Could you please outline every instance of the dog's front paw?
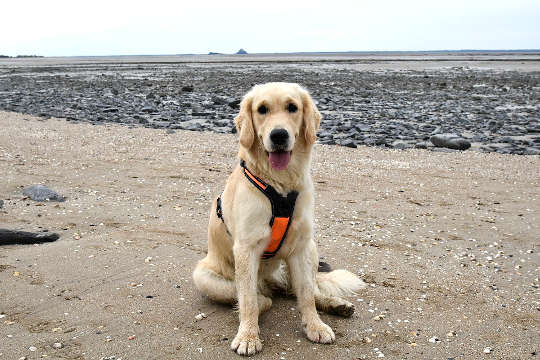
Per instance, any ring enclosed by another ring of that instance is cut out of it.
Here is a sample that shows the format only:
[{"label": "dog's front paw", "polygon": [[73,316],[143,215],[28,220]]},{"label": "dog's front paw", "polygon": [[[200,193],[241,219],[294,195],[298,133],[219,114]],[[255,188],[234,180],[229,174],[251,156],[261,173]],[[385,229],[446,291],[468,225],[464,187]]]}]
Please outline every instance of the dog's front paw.
[{"label": "dog's front paw", "polygon": [[327,325],[321,321],[314,323],[304,326],[304,330],[309,340],[318,343],[322,343],[327,344],[332,343],[335,339],[335,335],[332,329]]},{"label": "dog's front paw", "polygon": [[240,355],[250,356],[262,350],[262,344],[259,338],[257,331],[247,331],[239,330],[239,331],[234,339],[231,344],[231,349]]}]

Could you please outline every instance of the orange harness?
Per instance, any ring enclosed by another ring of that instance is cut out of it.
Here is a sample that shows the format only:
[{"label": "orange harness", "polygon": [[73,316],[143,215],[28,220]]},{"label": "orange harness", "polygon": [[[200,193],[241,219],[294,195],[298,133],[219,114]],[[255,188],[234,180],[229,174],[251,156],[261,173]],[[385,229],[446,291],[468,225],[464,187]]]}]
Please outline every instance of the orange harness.
[{"label": "orange harness", "polygon": [[[271,230],[271,239],[262,256],[263,259],[268,259],[274,256],[279,250],[284,241],[291,222],[298,191],[293,191],[289,192],[286,197],[279,194],[272,186],[267,184],[259,178],[254,175],[247,169],[244,161],[242,159],[241,164],[244,174],[249,181],[269,199],[272,209],[272,216],[269,223]],[[225,225],[221,204],[221,198],[218,196],[216,210],[217,215]]]}]

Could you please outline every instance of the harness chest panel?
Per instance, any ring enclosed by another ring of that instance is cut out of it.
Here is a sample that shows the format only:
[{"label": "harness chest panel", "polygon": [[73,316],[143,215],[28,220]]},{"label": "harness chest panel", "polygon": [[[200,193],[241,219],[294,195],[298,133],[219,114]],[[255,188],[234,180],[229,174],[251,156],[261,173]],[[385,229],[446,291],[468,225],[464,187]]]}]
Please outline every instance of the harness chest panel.
[{"label": "harness chest panel", "polygon": [[[285,197],[278,193],[272,186],[267,184],[259,178],[252,174],[247,168],[244,161],[242,159],[241,164],[243,172],[247,179],[260,191],[268,198],[271,204],[272,214],[269,224],[271,231],[270,241],[262,256],[263,259],[268,259],[274,256],[279,250],[284,241],[291,223],[298,191],[291,191]],[[217,198],[216,215],[224,222],[221,204],[221,198]]]}]

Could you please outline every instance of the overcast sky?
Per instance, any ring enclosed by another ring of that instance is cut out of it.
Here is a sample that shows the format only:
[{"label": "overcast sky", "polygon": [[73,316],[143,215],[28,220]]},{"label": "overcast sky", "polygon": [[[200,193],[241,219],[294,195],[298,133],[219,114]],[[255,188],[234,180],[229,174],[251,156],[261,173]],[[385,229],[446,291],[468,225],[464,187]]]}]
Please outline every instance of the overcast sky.
[{"label": "overcast sky", "polygon": [[49,56],[161,54],[200,53],[217,52],[232,53],[243,47],[250,53],[267,52],[404,50],[473,49],[540,49],[540,0],[456,0],[448,1],[426,0],[374,0],[370,1],[352,0],[288,0],[210,1],[206,0],[174,1],[129,1],[25,0],[27,1],[2,1],[0,23],[0,55],[34,54]]}]

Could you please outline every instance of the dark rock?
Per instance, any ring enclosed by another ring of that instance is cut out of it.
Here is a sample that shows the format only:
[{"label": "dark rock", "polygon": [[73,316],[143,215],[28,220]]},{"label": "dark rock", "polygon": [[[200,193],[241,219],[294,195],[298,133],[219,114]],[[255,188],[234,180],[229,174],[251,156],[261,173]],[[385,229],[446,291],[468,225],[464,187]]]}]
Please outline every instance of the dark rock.
[{"label": "dark rock", "polygon": [[237,99],[235,100],[233,100],[228,103],[228,106],[234,109],[238,109],[240,104],[241,100]]},{"label": "dark rock", "polygon": [[154,107],[148,106],[146,106],[141,109],[141,112],[146,113],[157,113],[158,111]]},{"label": "dark rock", "polygon": [[106,108],[101,112],[106,113],[115,113],[119,112],[119,109],[118,108],[110,107],[111,108]]},{"label": "dark rock", "polygon": [[212,96],[212,100],[213,104],[218,105],[224,105],[228,103],[229,102],[225,99],[221,97],[217,96]]},{"label": "dark rock", "polygon": [[523,155],[540,155],[540,149],[532,148],[533,147],[528,147],[523,151]]},{"label": "dark rock", "polygon": [[0,245],[30,244],[34,244],[48,242],[52,242],[58,240],[60,236],[56,233],[51,233],[46,231],[38,233],[32,232],[19,231],[6,229],[0,229]]},{"label": "dark rock", "polygon": [[343,146],[353,148],[357,148],[356,142],[352,139],[344,139],[340,140],[339,144]]},{"label": "dark rock", "polygon": [[175,125],[175,129],[177,127],[181,129],[195,131],[202,131],[203,129],[202,123],[203,124],[204,123],[204,119],[193,119],[191,120],[182,122],[182,123]]},{"label": "dark rock", "polygon": [[217,119],[219,120],[214,120],[213,123],[215,125],[218,127],[228,127],[232,125],[234,125],[232,121],[227,119]]},{"label": "dark rock", "polygon": [[188,86],[184,86],[180,89],[184,92],[192,92],[194,91],[194,87],[191,85],[186,85]]},{"label": "dark rock", "polygon": [[460,137],[455,134],[450,134],[440,134],[434,135],[430,137],[430,141],[437,147],[439,147],[457,150],[465,150],[471,148],[471,143],[465,139]]},{"label": "dark rock", "polygon": [[23,190],[23,195],[28,197],[33,200],[42,202],[45,201],[56,201],[61,202],[65,201],[65,198],[54,191],[42,185],[35,185],[28,187]]},{"label": "dark rock", "polygon": [[371,129],[372,128],[368,125],[362,124],[356,124],[355,127],[358,131],[363,132],[369,132]]},{"label": "dark rock", "polygon": [[0,200],[0,209],[2,209],[4,204],[4,201],[2,200]]},{"label": "dark rock", "polygon": [[215,112],[211,112],[202,110],[194,110],[192,113],[193,116],[207,116],[215,114],[213,113]]},{"label": "dark rock", "polygon": [[395,141],[391,144],[392,148],[400,150],[404,150],[412,147],[411,145],[405,142],[397,140],[398,141]]}]

